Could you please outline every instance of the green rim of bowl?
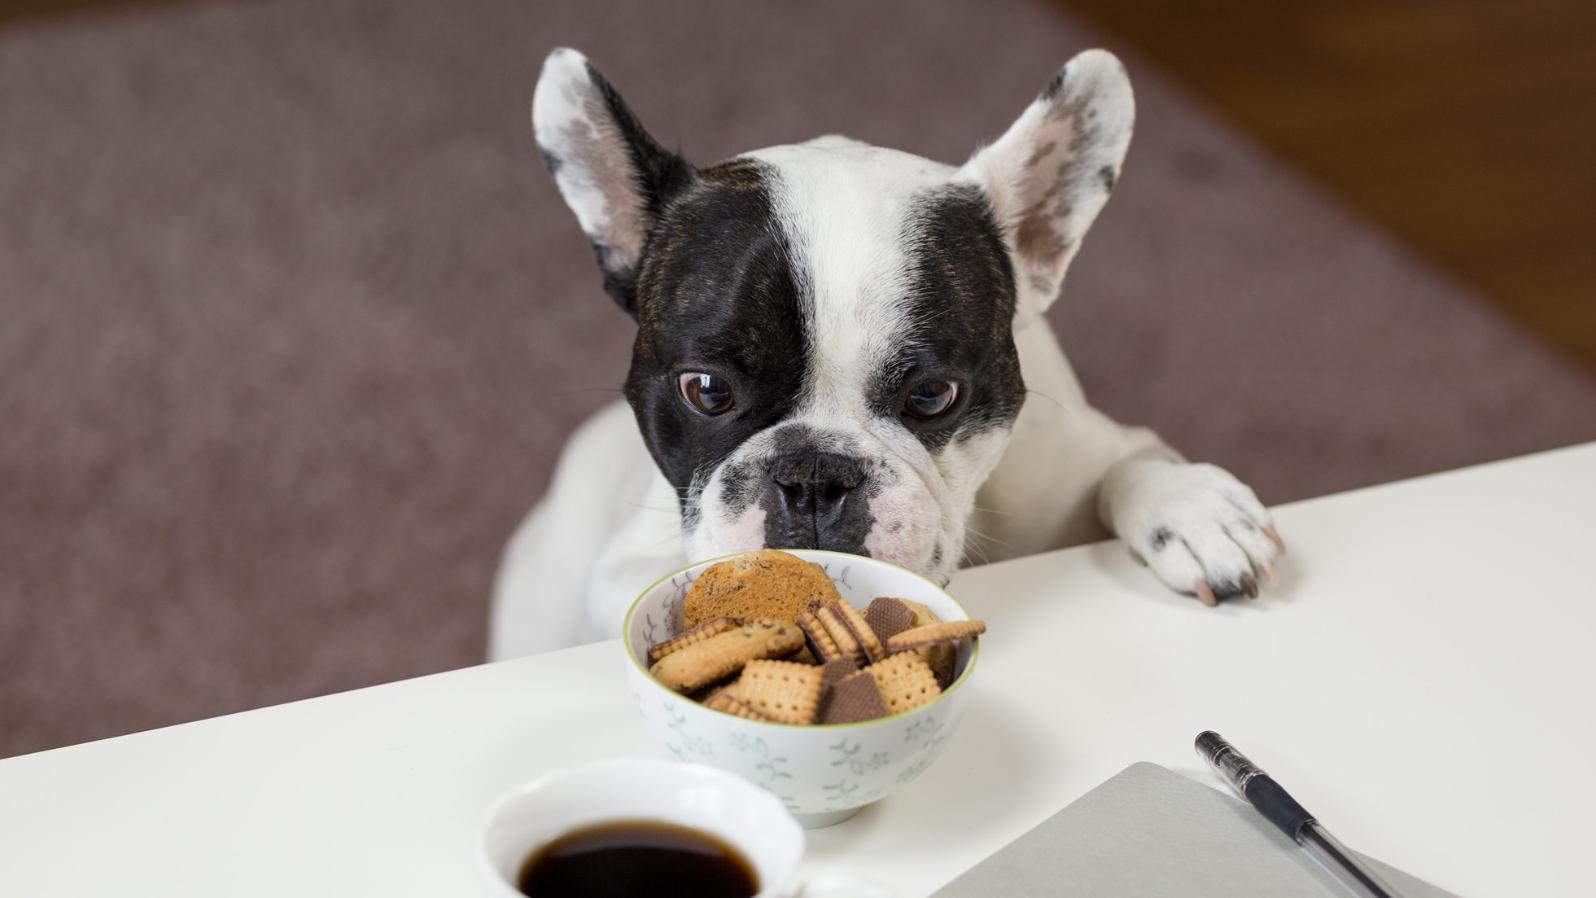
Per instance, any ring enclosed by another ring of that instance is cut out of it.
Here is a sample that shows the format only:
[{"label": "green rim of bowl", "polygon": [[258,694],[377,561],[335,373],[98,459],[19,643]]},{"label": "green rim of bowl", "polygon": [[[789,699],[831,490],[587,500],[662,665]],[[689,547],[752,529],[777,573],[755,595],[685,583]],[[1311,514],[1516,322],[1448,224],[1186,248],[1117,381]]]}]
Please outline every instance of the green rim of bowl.
[{"label": "green rim of bowl", "polygon": [[[980,653],[980,641],[978,637],[972,640],[970,659],[958,677],[931,702],[897,714],[862,722],[843,724],[814,724],[802,725],[735,718],[746,724],[784,729],[837,731],[874,726],[889,721],[925,712],[938,704],[964,684],[976,666]],[[749,553],[739,552],[694,562],[677,569],[657,579],[642,591],[630,606],[624,619],[621,640],[627,659],[643,676],[651,686],[672,697],[682,699],[687,698],[658,682],[640,662],[630,648],[629,637],[631,622],[643,599],[663,583],[694,568],[710,565]],[[973,619],[962,603],[940,586],[917,572],[891,562],[834,550],[804,550],[799,551],[859,560],[894,568],[922,581],[945,597],[968,619]],[[703,707],[707,713],[721,713]]]}]

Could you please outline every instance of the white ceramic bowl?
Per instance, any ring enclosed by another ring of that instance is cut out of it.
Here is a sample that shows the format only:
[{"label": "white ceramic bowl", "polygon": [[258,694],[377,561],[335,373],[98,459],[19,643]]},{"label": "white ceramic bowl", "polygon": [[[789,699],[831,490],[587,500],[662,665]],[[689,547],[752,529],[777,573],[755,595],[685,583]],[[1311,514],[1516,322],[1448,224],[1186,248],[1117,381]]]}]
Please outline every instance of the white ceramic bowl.
[{"label": "white ceramic bowl", "polygon": [[[668,575],[644,591],[629,610],[623,629],[630,688],[651,733],[674,758],[728,769],[776,794],[806,828],[825,826],[843,820],[919,776],[933,762],[956,727],[969,694],[968,683],[979,655],[978,641],[961,640],[952,684],[935,701],[909,711],[865,723],[823,726],[797,726],[746,720],[710,710],[660,684],[648,674],[648,648],[682,629],[682,601],[697,574],[720,559],[710,559]],[[871,558],[818,550],[792,550],[793,554],[825,567],[844,599],[861,609],[877,596],[894,596],[922,602],[943,620],[968,620],[968,613],[936,584],[906,569]]]}]

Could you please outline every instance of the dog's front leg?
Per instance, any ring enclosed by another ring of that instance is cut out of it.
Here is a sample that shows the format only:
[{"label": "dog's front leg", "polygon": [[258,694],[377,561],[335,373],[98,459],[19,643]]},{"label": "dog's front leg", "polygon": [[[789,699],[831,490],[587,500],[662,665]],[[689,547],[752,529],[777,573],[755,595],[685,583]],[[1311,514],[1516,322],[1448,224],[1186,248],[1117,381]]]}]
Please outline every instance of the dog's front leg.
[{"label": "dog's front leg", "polygon": [[1242,594],[1257,597],[1260,580],[1272,583],[1274,560],[1285,549],[1269,514],[1250,488],[1216,465],[1187,463],[1162,446],[1138,452],[1116,462],[1101,482],[1098,508],[1103,522],[1172,590],[1196,597],[1211,607],[1218,598]]}]

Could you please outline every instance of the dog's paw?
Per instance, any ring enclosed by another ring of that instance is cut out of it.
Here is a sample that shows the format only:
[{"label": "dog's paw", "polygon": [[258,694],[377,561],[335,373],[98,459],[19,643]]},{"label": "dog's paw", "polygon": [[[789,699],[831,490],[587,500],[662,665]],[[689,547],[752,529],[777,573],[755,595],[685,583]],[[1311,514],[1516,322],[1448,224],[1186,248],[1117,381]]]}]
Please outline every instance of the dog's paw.
[{"label": "dog's paw", "polygon": [[1133,553],[1169,587],[1185,595],[1193,595],[1212,607],[1218,598],[1244,594],[1256,599],[1260,581],[1274,582],[1273,564],[1284,547],[1268,512],[1249,487],[1213,464],[1153,463],[1144,464],[1121,482],[1111,510],[1115,529]]}]

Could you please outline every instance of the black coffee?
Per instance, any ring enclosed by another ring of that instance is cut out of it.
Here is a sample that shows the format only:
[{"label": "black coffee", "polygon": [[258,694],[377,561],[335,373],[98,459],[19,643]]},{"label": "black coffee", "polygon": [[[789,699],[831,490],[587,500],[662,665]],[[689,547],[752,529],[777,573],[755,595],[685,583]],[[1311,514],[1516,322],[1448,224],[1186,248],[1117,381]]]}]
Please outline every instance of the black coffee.
[{"label": "black coffee", "polygon": [[751,864],[737,849],[707,833],[671,824],[647,821],[620,821],[570,831],[534,852],[523,864],[517,881],[520,891],[531,898],[752,898],[759,890],[758,879]]}]

